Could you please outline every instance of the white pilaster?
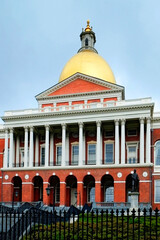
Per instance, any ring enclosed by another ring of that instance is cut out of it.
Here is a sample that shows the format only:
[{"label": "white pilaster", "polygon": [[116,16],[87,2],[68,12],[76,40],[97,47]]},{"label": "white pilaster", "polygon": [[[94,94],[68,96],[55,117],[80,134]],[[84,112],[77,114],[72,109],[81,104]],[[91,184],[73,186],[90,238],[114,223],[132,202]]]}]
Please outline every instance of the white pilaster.
[{"label": "white pilaster", "polygon": [[7,168],[8,166],[8,129],[5,129],[5,146],[4,159],[4,163],[3,164],[4,168]]},{"label": "white pilaster", "polygon": [[49,166],[48,165],[49,159],[49,127],[47,124],[45,127],[46,134],[45,132],[45,167]]},{"label": "white pilaster", "polygon": [[53,156],[54,152],[54,136],[53,131],[50,135],[50,166],[53,166],[53,158],[54,154]]},{"label": "white pilaster", "polygon": [[34,150],[33,141],[34,143],[33,138],[33,128],[31,125],[30,130],[30,145],[29,160],[29,167],[33,167],[33,163],[34,157],[33,159],[34,154]]},{"label": "white pilaster", "polygon": [[96,148],[97,146],[96,153],[96,164],[97,166],[101,165],[100,151],[101,145],[101,122],[99,121],[97,121],[97,141]]},{"label": "white pilaster", "polygon": [[83,124],[81,121],[79,124],[79,161],[78,165],[81,166],[83,165]]},{"label": "white pilaster", "polygon": [[122,119],[121,122],[121,164],[125,164],[125,119]]},{"label": "white pilaster", "polygon": [[144,164],[144,118],[140,118],[140,164]]},{"label": "white pilaster", "polygon": [[39,158],[39,136],[40,135],[36,134],[36,138],[35,149],[35,166],[38,166]]},{"label": "white pilaster", "polygon": [[19,163],[19,152],[20,142],[19,135],[17,135],[16,140],[16,166],[20,166]]},{"label": "white pilaster", "polygon": [[27,167],[28,165],[28,127],[25,127],[25,137],[24,150],[24,167]]},{"label": "white pilaster", "polygon": [[146,138],[146,163],[150,163],[150,140],[151,142],[150,137],[150,122],[151,122],[150,118],[147,119],[147,123]]},{"label": "white pilaster", "polygon": [[65,150],[66,144],[66,124],[64,124],[66,123],[62,124],[62,161],[61,165],[64,166],[65,166],[65,160],[66,148]]},{"label": "white pilaster", "polygon": [[13,128],[11,128],[10,131],[10,148],[9,161],[9,168],[12,168],[13,158]]},{"label": "white pilaster", "polygon": [[119,164],[119,120],[115,120],[115,163],[116,165]]}]

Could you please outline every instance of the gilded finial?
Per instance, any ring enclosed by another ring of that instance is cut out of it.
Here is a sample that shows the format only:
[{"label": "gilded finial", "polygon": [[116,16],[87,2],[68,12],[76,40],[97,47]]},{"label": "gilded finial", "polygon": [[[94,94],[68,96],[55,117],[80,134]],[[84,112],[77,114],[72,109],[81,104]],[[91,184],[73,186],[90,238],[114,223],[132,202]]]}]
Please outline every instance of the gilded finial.
[{"label": "gilded finial", "polygon": [[91,23],[89,22],[91,21],[87,20],[87,28],[86,26],[85,31],[91,31],[91,28],[89,24]]}]

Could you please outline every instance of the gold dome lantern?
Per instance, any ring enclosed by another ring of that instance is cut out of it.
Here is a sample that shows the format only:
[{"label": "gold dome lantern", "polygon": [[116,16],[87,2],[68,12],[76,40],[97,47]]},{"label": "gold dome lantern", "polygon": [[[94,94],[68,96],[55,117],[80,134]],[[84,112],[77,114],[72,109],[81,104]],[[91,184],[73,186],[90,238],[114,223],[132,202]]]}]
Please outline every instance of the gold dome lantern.
[{"label": "gold dome lantern", "polygon": [[64,67],[62,71],[60,76],[59,81],[60,82],[71,76],[76,73],[80,73],[98,78],[114,84],[116,83],[113,73],[111,69],[107,63],[98,53],[94,47],[94,45],[96,41],[95,34],[89,24],[89,21],[87,21],[87,26],[84,32],[84,30],[83,30],[80,36],[82,45],[77,54],[72,57],[67,63]]}]

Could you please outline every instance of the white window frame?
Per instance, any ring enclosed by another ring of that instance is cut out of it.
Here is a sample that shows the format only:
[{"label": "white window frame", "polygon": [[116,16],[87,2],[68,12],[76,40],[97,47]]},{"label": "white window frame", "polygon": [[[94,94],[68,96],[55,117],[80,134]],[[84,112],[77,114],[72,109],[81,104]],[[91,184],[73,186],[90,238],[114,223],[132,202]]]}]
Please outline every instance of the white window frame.
[{"label": "white window frame", "polygon": [[[62,143],[58,143],[57,145],[56,143],[56,165],[60,166],[62,162]],[[57,151],[58,147],[61,147],[61,155],[60,164],[59,162],[57,153],[59,152]]]},{"label": "white window frame", "polygon": [[[114,162],[114,141],[105,141],[104,144],[104,164],[113,164]],[[113,148],[113,161],[111,163],[107,163],[106,160],[106,145],[110,145],[108,144],[112,144]]]},{"label": "white window frame", "polygon": [[[71,144],[71,164],[78,165],[79,155],[79,143],[77,142],[75,142]],[[74,156],[78,156],[76,161],[75,159],[74,161],[73,156],[73,147],[76,147],[74,146],[78,147],[78,155],[76,155]]]},{"label": "white window frame", "polygon": [[156,189],[158,183],[159,184],[158,188],[159,186],[159,191],[160,189],[160,179],[156,179],[158,180],[154,180],[154,203],[160,203],[160,198],[158,202],[156,200],[156,191],[157,193]]},{"label": "white window frame", "polygon": [[[98,144],[94,141],[90,141],[92,142],[88,142],[87,145],[87,164],[91,165],[94,164],[92,165],[96,164],[96,149],[97,151],[96,147],[97,149],[96,144]],[[95,145],[95,160],[92,160],[88,157],[90,156],[89,153],[89,146],[92,146],[90,145]]]},{"label": "white window frame", "polygon": [[[160,167],[160,164],[156,164],[156,148],[157,144],[160,144],[160,140],[156,141],[156,142],[154,146],[154,162],[155,166],[156,166]],[[159,145],[159,147],[160,147],[160,146]]]},{"label": "white window frame", "polygon": [[[136,164],[138,163],[138,142],[128,142],[127,145],[127,164]],[[136,152],[135,156],[136,162],[134,163],[133,162],[129,163],[129,147],[136,147]]]},{"label": "white window frame", "polygon": [[[41,144],[40,147],[40,166],[44,166],[45,164],[45,144]],[[44,149],[44,164],[42,161],[42,149]],[[42,165],[42,163],[43,163],[43,164]]]}]

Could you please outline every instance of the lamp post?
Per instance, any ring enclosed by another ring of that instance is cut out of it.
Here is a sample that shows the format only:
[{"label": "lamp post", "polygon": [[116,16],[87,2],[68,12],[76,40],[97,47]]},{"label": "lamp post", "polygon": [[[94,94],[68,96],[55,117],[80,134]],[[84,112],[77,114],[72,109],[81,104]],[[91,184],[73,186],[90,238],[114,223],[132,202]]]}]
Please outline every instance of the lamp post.
[{"label": "lamp post", "polygon": [[81,208],[81,196],[80,192],[75,191],[74,194],[75,194],[76,202],[76,206],[77,204],[77,198],[79,194],[79,208]]},{"label": "lamp post", "polygon": [[[54,186],[53,189],[53,212],[54,214],[54,210],[55,200],[55,195]],[[51,189],[48,184],[48,187],[46,189],[47,195],[49,196],[51,192]]]}]

